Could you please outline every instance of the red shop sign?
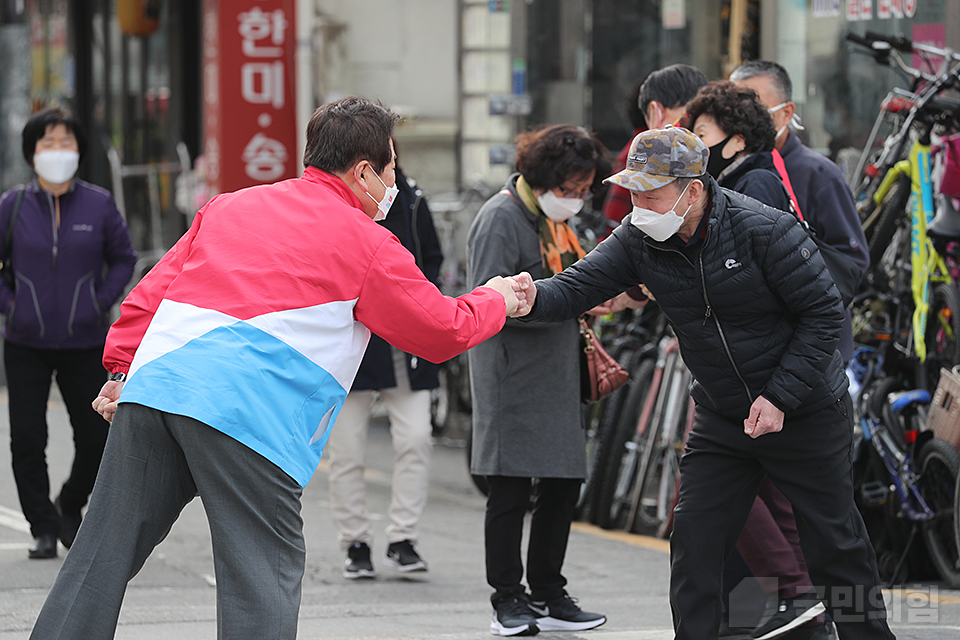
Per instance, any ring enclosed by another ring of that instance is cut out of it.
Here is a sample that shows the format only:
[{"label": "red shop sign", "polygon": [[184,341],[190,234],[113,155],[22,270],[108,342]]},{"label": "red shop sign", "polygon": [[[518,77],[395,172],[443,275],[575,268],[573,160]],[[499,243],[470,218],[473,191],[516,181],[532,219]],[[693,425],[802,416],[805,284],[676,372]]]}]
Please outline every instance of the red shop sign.
[{"label": "red shop sign", "polygon": [[297,156],[294,70],[295,39],[295,0],[204,0],[203,53],[204,154],[207,162],[207,180],[214,193],[230,192],[241,188],[299,176],[299,163]]}]

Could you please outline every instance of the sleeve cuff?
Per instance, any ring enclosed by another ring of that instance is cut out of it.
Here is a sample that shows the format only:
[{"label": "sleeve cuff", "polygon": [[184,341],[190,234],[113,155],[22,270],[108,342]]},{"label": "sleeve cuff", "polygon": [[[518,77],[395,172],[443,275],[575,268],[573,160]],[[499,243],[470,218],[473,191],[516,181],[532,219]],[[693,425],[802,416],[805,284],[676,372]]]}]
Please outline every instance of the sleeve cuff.
[{"label": "sleeve cuff", "polygon": [[649,299],[643,292],[639,285],[631,288],[626,291],[627,295],[636,301],[641,302],[645,301]]}]

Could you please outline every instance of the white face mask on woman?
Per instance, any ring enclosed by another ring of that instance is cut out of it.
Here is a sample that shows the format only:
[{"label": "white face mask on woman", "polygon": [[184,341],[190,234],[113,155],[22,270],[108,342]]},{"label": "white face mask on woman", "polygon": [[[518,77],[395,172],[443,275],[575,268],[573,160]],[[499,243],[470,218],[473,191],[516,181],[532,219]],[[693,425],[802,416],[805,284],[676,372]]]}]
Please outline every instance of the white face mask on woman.
[{"label": "white face mask on woman", "polygon": [[64,184],[71,180],[77,171],[79,163],[79,152],[70,150],[47,150],[34,154],[34,170],[42,179],[51,184],[58,185]]},{"label": "white face mask on woman", "polygon": [[537,198],[539,204],[545,215],[552,220],[556,222],[563,222],[575,215],[582,209],[584,203],[584,199],[574,198],[562,198],[548,190]]},{"label": "white face mask on woman", "polygon": [[683,215],[678,215],[675,210],[690,183],[688,182],[677,201],[670,210],[662,214],[652,210],[635,206],[631,214],[630,222],[653,239],[659,242],[663,242],[677,233],[685,220],[685,216],[692,204],[688,206]]},{"label": "white face mask on woman", "polygon": [[385,188],[385,193],[383,198],[378,201],[368,192],[366,194],[377,202],[378,211],[373,220],[378,221],[384,220],[400,190],[395,186],[389,188],[375,172],[374,174]]}]

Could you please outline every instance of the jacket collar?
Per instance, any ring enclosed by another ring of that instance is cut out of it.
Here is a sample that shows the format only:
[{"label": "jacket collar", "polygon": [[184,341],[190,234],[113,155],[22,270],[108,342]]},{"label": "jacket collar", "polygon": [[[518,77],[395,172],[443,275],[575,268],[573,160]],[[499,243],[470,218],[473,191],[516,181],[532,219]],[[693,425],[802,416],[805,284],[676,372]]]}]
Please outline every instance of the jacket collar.
[{"label": "jacket collar", "polygon": [[781,156],[785,159],[799,150],[803,146],[796,134],[788,128],[788,137],[783,147],[780,151]]},{"label": "jacket collar", "polygon": [[363,211],[361,202],[354,192],[350,189],[342,179],[335,175],[308,165],[300,179],[323,186],[334,193],[348,205]]},{"label": "jacket collar", "polygon": [[[38,177],[35,174],[28,186],[27,190],[33,193],[38,193],[49,194],[39,183]],[[67,191],[61,195],[72,194],[76,190],[79,179],[75,176],[74,176]]]},{"label": "jacket collar", "polygon": [[722,173],[718,183],[722,183],[731,187],[736,184],[739,179],[748,172],[758,169],[765,169],[776,172],[776,168],[773,162],[772,156],[770,152],[758,152],[740,157],[729,167]]}]

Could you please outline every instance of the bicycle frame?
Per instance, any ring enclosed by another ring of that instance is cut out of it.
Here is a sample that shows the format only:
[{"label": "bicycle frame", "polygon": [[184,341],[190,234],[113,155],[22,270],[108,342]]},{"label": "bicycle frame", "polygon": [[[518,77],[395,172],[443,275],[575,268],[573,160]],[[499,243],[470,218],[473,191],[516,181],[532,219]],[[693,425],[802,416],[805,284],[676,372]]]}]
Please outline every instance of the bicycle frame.
[{"label": "bicycle frame", "polygon": [[930,174],[930,144],[924,141],[924,135],[911,146],[908,158],[894,164],[884,177],[874,196],[874,200],[879,206],[901,175],[909,175],[911,182],[912,201],[911,220],[911,287],[914,304],[914,311],[912,319],[914,350],[921,363],[926,361],[927,350],[925,341],[931,282],[953,282],[944,258],[935,250],[927,234],[927,227],[935,216],[932,180]]},{"label": "bicycle frame", "polygon": [[918,476],[913,467],[913,462],[909,453],[902,452],[881,423],[873,418],[861,417],[860,423],[864,439],[870,442],[881,458],[889,475],[903,512],[907,519],[914,522],[930,521],[935,515],[921,495],[916,480]]}]

